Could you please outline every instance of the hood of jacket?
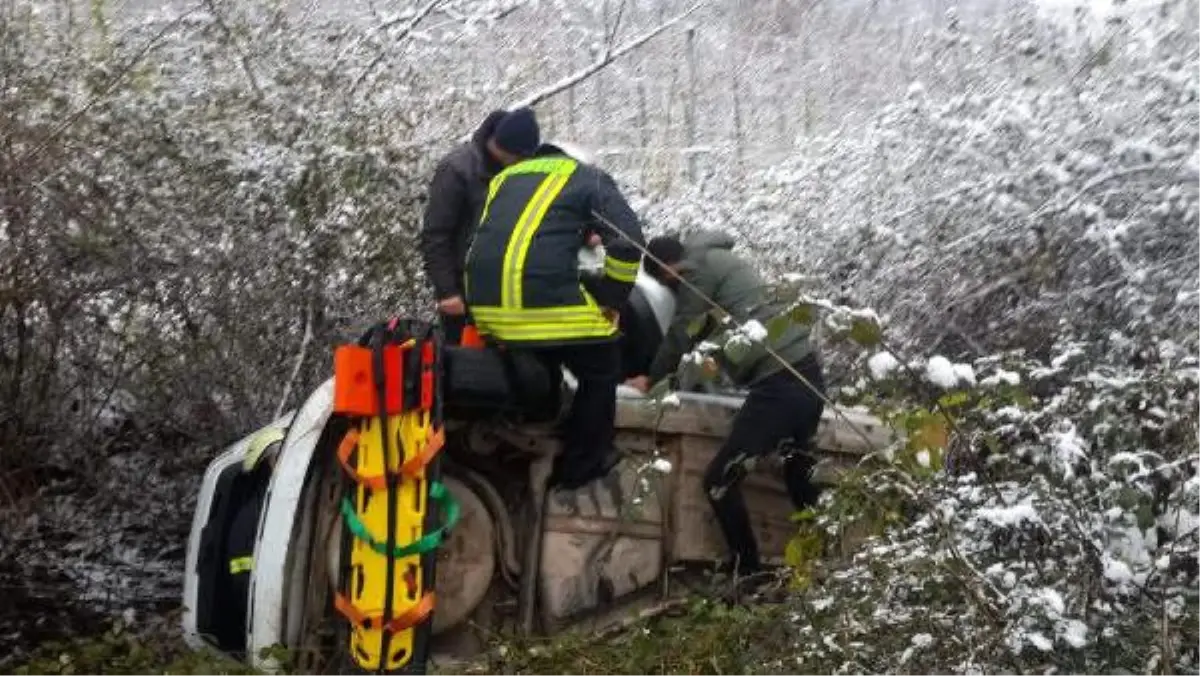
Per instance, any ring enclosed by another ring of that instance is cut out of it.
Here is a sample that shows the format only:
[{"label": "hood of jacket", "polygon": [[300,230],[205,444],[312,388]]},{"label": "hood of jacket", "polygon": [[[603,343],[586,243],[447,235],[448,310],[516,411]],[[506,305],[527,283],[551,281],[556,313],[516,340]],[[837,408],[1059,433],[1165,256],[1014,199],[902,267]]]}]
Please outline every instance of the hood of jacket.
[{"label": "hood of jacket", "polygon": [[538,147],[536,151],[529,157],[536,158],[555,156],[562,156],[567,157],[579,162],[579,160],[573,156],[566,150],[555,143],[543,142]]},{"label": "hood of jacket", "polygon": [[499,123],[508,113],[504,110],[493,110],[473,133],[471,143],[481,167],[489,174],[497,173],[502,167],[491,156],[487,149],[487,141],[492,135]]},{"label": "hood of jacket", "polygon": [[709,251],[719,249],[730,250],[735,246],[736,242],[732,235],[724,231],[711,229],[697,231],[686,237],[684,242],[685,252],[685,262],[698,262],[703,259]]}]

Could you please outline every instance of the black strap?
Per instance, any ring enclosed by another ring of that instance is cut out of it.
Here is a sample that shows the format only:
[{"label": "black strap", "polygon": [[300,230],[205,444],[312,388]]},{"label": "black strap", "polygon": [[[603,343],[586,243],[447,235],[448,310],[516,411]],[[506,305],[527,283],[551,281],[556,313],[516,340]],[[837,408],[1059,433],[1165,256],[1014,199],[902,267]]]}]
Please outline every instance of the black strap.
[{"label": "black strap", "polygon": [[[395,578],[394,553],[395,548],[398,490],[398,480],[394,474],[387,471],[392,454],[399,451],[391,448],[391,437],[388,433],[388,417],[386,407],[386,383],[387,377],[384,359],[384,347],[395,334],[387,324],[382,323],[373,326],[369,333],[368,338],[372,353],[375,383],[376,383],[383,448],[383,464],[387,477],[389,498],[387,504],[386,529],[387,564],[385,580],[384,603],[382,618],[385,624],[391,622],[394,613],[393,592],[396,582]],[[390,632],[384,632],[381,643],[381,658],[379,672],[385,671],[391,653]]]}]

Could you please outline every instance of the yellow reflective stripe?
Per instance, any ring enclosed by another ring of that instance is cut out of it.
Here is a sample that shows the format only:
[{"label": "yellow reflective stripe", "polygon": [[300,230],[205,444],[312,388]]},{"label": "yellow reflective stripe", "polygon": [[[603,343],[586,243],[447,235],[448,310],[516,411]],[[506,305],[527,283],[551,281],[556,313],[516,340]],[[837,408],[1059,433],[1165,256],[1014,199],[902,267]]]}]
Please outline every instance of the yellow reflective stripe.
[{"label": "yellow reflective stripe", "polygon": [[[506,176],[502,173],[494,177],[489,184],[489,192],[479,219],[474,225],[477,228],[483,224],[486,220],[492,203],[495,197],[505,180]],[[468,268],[470,266],[464,266],[463,275],[463,292],[465,296],[470,296],[470,278]],[[472,261],[475,246],[477,238],[473,236],[467,251],[465,261]]]},{"label": "yellow reflective stripe", "polygon": [[514,284],[512,290],[512,301],[519,307],[523,305],[523,279],[526,259],[536,233],[540,227],[544,218],[550,207],[570,179],[571,173],[556,175],[536,212],[531,215],[531,219],[522,235],[522,239],[517,245],[517,257],[514,273]]},{"label": "yellow reflective stripe", "polygon": [[613,335],[617,330],[615,326],[608,322],[601,319],[595,322],[585,323],[569,323],[529,324],[518,326],[496,326],[480,325],[480,331],[503,340],[527,340],[531,341],[593,337],[605,337]]},{"label": "yellow reflective stripe", "polygon": [[525,230],[529,225],[532,214],[536,212],[551,186],[555,181],[555,177],[549,176],[541,182],[531,198],[526,204],[519,217],[508,240],[501,270],[501,303],[503,307],[518,307],[519,300],[514,303],[513,294],[513,287],[515,283],[515,278],[519,278],[521,271],[516,264],[516,259],[519,253],[518,249]]},{"label": "yellow reflective stripe", "polygon": [[[507,177],[503,172],[493,178],[489,185],[489,190],[487,198],[479,220],[476,225],[481,224],[486,220],[492,203],[497,193]],[[470,257],[470,249],[467,256]],[[472,248],[474,243],[472,240]]]},{"label": "yellow reflective stripe", "polygon": [[534,318],[517,315],[501,315],[497,316],[479,315],[473,312],[473,316],[478,323],[496,326],[521,326],[531,324],[574,324],[595,322],[603,319],[603,315],[593,312],[544,318]]},{"label": "yellow reflective stripe", "polygon": [[523,303],[523,276],[526,257],[535,235],[550,206],[569,180],[573,170],[573,165],[567,171],[553,174],[543,181],[523,211],[506,250],[501,281],[501,302],[503,307],[520,307]]},{"label": "yellow reflective stripe", "polygon": [[489,319],[498,318],[518,317],[531,321],[552,321],[571,316],[600,316],[598,308],[594,303],[586,303],[581,305],[557,307],[535,308],[507,308],[491,306],[477,306],[472,308],[473,315]]},{"label": "yellow reflective stripe", "polygon": [[607,276],[621,282],[635,282],[640,265],[640,261],[634,261],[630,262],[611,257],[606,257],[605,262],[604,271]]},{"label": "yellow reflective stripe", "polygon": [[471,310],[473,316],[478,316],[490,318],[500,317],[517,316],[533,320],[553,320],[565,316],[583,313],[592,316],[600,316],[600,307],[592,295],[580,284],[580,290],[584,300],[583,304],[570,306],[521,308],[508,308],[497,306],[473,306]]},{"label": "yellow reflective stripe", "polygon": [[472,308],[472,314],[480,331],[502,340],[517,340],[530,341],[598,337],[607,337],[616,333],[616,328],[602,313],[592,297],[584,291],[585,304],[558,308],[506,308],[490,306]]},{"label": "yellow reflective stripe", "polygon": [[253,566],[253,556],[244,556],[230,559],[229,565],[231,574],[238,574],[251,571]]},{"label": "yellow reflective stripe", "polygon": [[572,173],[577,165],[574,160],[566,158],[545,157],[547,158],[536,158],[519,162],[506,168],[500,176],[533,173],[556,174]]}]

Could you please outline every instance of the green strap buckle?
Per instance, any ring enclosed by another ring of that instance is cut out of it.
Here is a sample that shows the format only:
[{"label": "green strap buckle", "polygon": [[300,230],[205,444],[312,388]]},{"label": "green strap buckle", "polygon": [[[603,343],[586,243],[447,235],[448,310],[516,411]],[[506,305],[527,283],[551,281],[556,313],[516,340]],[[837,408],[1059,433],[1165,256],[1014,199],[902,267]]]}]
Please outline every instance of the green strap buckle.
[{"label": "green strap buckle", "polygon": [[[409,544],[396,546],[391,551],[391,557],[398,558],[427,553],[437,548],[445,536],[459,521],[461,508],[443,483],[435,481],[430,483],[429,497],[438,503],[442,510],[444,521],[442,526]],[[365,542],[375,551],[384,556],[390,555],[385,541],[380,541],[370,533],[355,511],[353,503],[349,497],[344,497],[341,502],[340,509],[347,526],[355,537]]]}]

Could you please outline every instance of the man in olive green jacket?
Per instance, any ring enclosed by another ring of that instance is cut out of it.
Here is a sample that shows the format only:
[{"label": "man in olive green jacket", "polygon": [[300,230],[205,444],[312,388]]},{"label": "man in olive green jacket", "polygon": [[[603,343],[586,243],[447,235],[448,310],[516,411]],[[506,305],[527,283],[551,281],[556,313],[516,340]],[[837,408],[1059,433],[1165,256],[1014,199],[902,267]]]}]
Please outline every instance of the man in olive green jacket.
[{"label": "man in olive green jacket", "polygon": [[[773,452],[789,439],[798,449],[806,449],[815,435],[823,409],[824,383],[820,362],[806,326],[794,322],[773,339],[764,338],[765,327],[788,308],[772,298],[770,289],[750,263],[733,252],[734,239],[723,231],[698,231],[684,241],[672,236],[653,238],[648,244],[648,252],[663,265],[645,257],[646,272],[675,292],[677,300],[675,317],[646,375],[631,378],[626,384],[644,391],[673,374],[683,356],[701,342],[737,326],[756,340],[738,360],[718,360],[735,384],[750,389],[745,401],[733,422],[730,435],[706,471],[704,485],[725,538],[733,554],[730,564],[743,574],[757,573],[761,566],[757,546],[739,485],[746,473],[745,461]],[[817,493],[809,480],[813,460],[796,452],[785,460],[785,479],[792,501],[799,510],[816,502]],[[709,300],[731,315],[732,323],[725,326],[715,317]],[[791,365],[808,383],[799,379],[784,366]],[[779,358],[769,354],[762,343],[769,344]]]}]

